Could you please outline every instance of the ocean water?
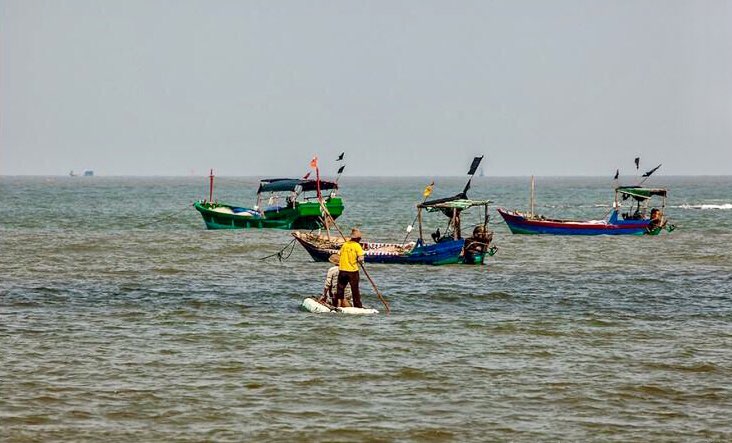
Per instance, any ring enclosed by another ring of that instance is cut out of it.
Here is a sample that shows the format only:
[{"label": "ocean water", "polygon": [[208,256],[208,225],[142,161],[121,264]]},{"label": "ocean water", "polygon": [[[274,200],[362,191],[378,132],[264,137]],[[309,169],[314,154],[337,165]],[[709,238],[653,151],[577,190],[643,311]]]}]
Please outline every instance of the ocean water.
[{"label": "ocean water", "polygon": [[[320,292],[328,265],[314,262],[298,245],[287,260],[261,259],[282,249],[291,239],[287,230],[208,231],[190,203],[207,195],[207,178],[0,177],[0,440],[4,442],[152,441],[731,441],[732,429],[732,177],[657,177],[651,184],[671,188],[667,214],[679,229],[661,236],[563,237],[511,235],[494,210],[491,222],[499,252],[482,267],[370,265],[370,273],[392,305],[393,314],[365,317],[308,314],[297,310],[302,297]],[[367,240],[402,241],[428,178],[346,178],[342,180],[346,211],[339,223],[344,229],[360,225]],[[602,218],[610,208],[612,183],[604,178],[537,178],[537,212],[556,217]],[[494,200],[496,206],[524,209],[528,203],[528,178],[475,178],[469,196]],[[253,206],[255,178],[218,178],[215,192],[220,200]],[[451,195],[461,190],[465,178],[437,178],[434,198]],[[381,307],[365,280],[361,280],[366,304]],[[427,217],[427,233],[446,224],[439,214]]]}]

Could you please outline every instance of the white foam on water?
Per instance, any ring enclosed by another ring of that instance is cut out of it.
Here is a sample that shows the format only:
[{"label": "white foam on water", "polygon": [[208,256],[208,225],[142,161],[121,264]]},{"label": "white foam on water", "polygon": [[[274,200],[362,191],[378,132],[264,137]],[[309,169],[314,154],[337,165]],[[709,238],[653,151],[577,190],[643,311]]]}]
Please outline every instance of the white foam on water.
[{"label": "white foam on water", "polygon": [[675,206],[676,208],[687,209],[713,210],[728,210],[732,209],[732,203],[726,203],[724,204],[704,204],[692,205],[686,204]]}]

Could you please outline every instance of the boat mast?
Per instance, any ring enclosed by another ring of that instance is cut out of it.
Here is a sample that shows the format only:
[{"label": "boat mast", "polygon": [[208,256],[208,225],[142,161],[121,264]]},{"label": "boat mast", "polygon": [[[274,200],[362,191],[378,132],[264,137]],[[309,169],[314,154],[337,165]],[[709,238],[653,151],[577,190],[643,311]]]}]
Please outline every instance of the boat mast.
[{"label": "boat mast", "polygon": [[453,207],[451,222],[451,224],[453,228],[453,239],[458,241],[460,233],[459,230],[460,230],[458,218],[457,213],[457,209]]},{"label": "boat mast", "polygon": [[214,178],[213,169],[210,169],[210,173],[209,178],[210,178],[209,189],[209,202],[212,202],[213,200],[213,196]]},{"label": "boat mast", "polygon": [[422,219],[422,208],[418,206],[418,212],[417,216],[419,229],[419,242],[420,244],[424,244],[423,238]]},{"label": "boat mast", "polygon": [[531,176],[530,197],[530,212],[529,214],[532,219],[534,216],[534,204],[535,194],[534,196],[535,190],[535,180],[533,175]]}]

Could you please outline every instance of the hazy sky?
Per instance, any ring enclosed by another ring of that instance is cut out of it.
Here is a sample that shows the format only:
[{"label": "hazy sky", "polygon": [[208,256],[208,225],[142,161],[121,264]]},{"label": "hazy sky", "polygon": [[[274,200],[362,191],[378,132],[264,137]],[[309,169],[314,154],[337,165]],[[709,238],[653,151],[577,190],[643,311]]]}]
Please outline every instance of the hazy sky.
[{"label": "hazy sky", "polygon": [[465,173],[473,154],[486,154],[485,175],[612,175],[616,168],[635,174],[632,159],[640,154],[645,170],[663,162],[660,174],[732,174],[732,1],[544,1],[308,1],[0,0],[0,174],[67,174],[69,170],[94,169],[98,175],[204,175],[210,166],[220,175],[294,175],[304,173],[313,154],[319,153],[325,174],[333,171],[336,154],[346,151],[348,175],[456,175]]}]

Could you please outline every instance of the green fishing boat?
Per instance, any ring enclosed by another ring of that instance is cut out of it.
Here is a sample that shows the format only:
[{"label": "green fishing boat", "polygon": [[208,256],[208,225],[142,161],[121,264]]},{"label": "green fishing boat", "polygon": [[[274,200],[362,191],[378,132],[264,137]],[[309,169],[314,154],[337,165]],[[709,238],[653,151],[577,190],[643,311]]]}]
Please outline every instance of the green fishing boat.
[{"label": "green fishing boat", "polygon": [[[253,208],[213,201],[213,174],[211,174],[211,185],[209,200],[196,201],[193,206],[201,214],[208,229],[236,229],[259,228],[292,229],[315,229],[323,226],[321,201],[333,218],[340,216],[344,209],[342,198],[337,195],[338,186],[337,181],[281,178],[261,180],[257,193],[257,202]],[[328,192],[327,197],[322,194]]]}]

